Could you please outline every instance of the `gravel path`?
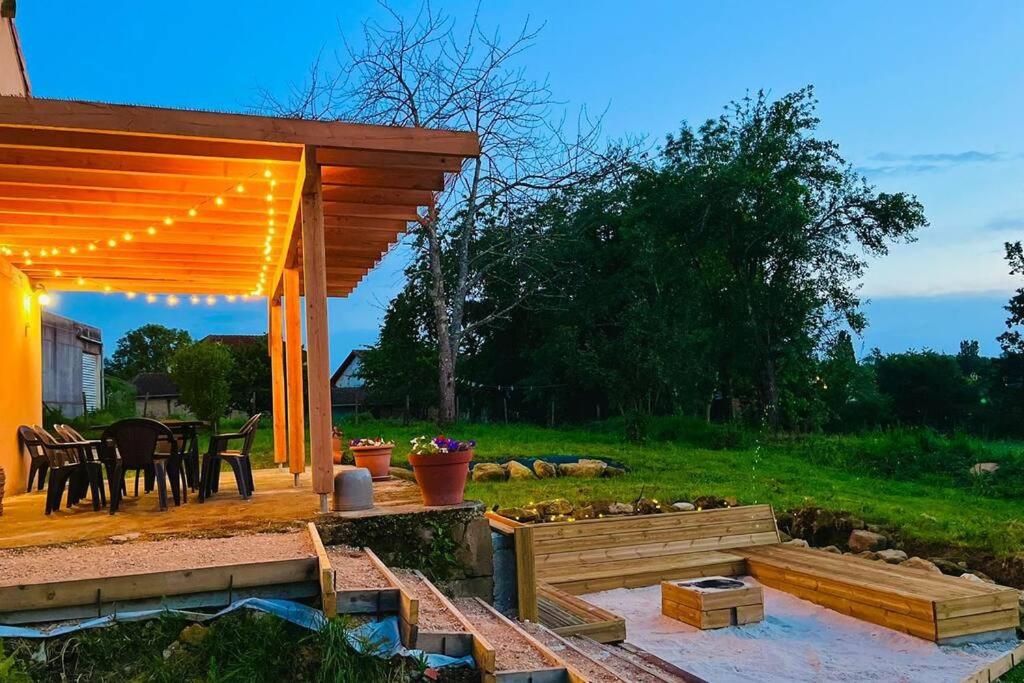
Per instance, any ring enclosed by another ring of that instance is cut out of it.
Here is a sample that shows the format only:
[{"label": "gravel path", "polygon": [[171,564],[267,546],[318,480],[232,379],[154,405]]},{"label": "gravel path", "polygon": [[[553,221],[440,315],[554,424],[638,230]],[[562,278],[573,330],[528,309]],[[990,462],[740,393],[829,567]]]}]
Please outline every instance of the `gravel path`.
[{"label": "gravel path", "polygon": [[339,589],[381,589],[394,588],[389,580],[361,549],[340,545],[326,547],[331,566],[335,571],[335,587]]},{"label": "gravel path", "polygon": [[462,633],[466,630],[463,625],[437,597],[417,574],[408,570],[396,569],[395,573],[404,585],[419,601],[418,625],[420,631],[440,633]]},{"label": "gravel path", "polygon": [[496,653],[496,671],[514,671],[544,669],[553,667],[535,646],[515,630],[511,628],[478,603],[475,599],[460,599],[453,603],[495,649]]},{"label": "gravel path", "polygon": [[291,533],[272,533],[205,539],[174,539],[125,543],[113,545],[57,547],[21,550],[0,550],[0,586],[11,586],[83,579],[88,579],[186,569],[314,557],[315,553],[306,531]]},{"label": "gravel path", "polygon": [[549,630],[531,622],[525,622],[521,626],[539,641],[583,675],[592,683],[638,683],[630,679],[623,678],[613,674],[593,661],[587,656],[567,646]]}]

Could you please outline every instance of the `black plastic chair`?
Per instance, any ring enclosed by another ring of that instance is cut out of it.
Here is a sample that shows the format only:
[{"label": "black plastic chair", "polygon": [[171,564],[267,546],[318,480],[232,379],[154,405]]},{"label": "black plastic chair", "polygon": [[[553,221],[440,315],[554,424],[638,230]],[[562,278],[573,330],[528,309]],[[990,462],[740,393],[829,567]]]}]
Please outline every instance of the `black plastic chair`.
[{"label": "black plastic chair", "polygon": [[[114,445],[120,457],[115,467],[114,482],[112,486],[111,515],[120,507],[121,492],[125,487],[124,478],[129,470],[153,472],[159,497],[159,510],[167,510],[167,481],[169,477],[174,502],[178,506],[187,501],[187,490],[181,488],[182,463],[177,441],[169,428],[158,421],[147,418],[127,418],[106,427],[101,437],[101,442]],[[158,444],[163,441],[169,444],[169,453],[158,453]]]},{"label": "black plastic chair", "polygon": [[60,442],[39,426],[20,426],[18,432],[22,443],[32,452],[42,452],[47,460],[49,480],[44,511],[48,515],[59,508],[66,487],[67,491],[67,507],[71,507],[84,497],[86,490],[90,491],[94,510],[100,510],[101,501],[105,500],[102,489],[102,472],[100,464],[89,462],[83,455],[83,442]]},{"label": "black plastic chair", "polygon": [[[107,481],[110,486],[114,486],[114,469],[118,458],[116,448],[106,446],[102,440],[96,439],[87,439],[71,426],[66,424],[53,424],[54,431],[66,442],[78,442],[83,444],[81,451],[88,461],[101,463],[105,471]],[[113,497],[114,491],[109,494]],[[121,492],[125,492],[124,487]]]},{"label": "black plastic chair", "polygon": [[[254,491],[254,485],[250,453],[262,413],[257,413],[248,419],[238,432],[211,435],[209,449],[203,458],[200,485],[200,503],[219,490],[220,466],[222,460],[230,465],[234,474],[238,490],[243,499],[248,499]],[[241,440],[241,449],[233,450],[228,448],[231,442]]]}]

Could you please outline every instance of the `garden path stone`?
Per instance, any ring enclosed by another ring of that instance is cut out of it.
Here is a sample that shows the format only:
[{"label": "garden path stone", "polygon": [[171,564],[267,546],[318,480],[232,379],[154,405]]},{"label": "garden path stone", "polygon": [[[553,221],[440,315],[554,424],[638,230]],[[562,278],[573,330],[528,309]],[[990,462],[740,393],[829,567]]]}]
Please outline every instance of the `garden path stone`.
[{"label": "garden path stone", "polygon": [[507,463],[507,467],[509,479],[514,480],[531,480],[535,478],[533,471],[518,462],[513,460]]},{"label": "garden path stone", "polygon": [[540,459],[536,459],[533,463],[533,469],[538,478],[552,478],[557,476],[557,469],[555,465]]},{"label": "garden path stone", "polygon": [[677,511],[683,512],[688,511],[692,511],[696,509],[692,503],[684,501],[673,503],[672,507]]},{"label": "garden path stone", "polygon": [[933,573],[942,574],[942,570],[934,563],[925,559],[915,556],[913,556],[901,563],[902,566],[925,570]]},{"label": "garden path stone", "polygon": [[900,564],[908,559],[907,555],[904,551],[893,549],[879,550],[877,554],[879,558],[890,564]]},{"label": "garden path stone", "polygon": [[853,530],[850,534],[848,544],[851,551],[857,553],[865,551],[872,551],[884,548],[887,543],[886,537],[879,533],[867,530]]},{"label": "garden path stone", "polygon": [[494,463],[478,463],[473,467],[472,474],[472,481],[477,482],[504,481],[506,477],[506,471],[502,466]]}]

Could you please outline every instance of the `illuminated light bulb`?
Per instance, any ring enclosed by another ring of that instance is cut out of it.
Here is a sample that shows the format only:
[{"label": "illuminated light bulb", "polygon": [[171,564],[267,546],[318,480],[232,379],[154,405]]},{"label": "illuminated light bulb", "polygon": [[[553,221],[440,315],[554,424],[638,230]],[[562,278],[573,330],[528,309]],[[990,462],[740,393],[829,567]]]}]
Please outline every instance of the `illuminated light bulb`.
[{"label": "illuminated light bulb", "polygon": [[48,250],[44,249],[41,249],[39,253],[40,257],[46,257],[49,255]]},{"label": "illuminated light bulb", "polygon": [[54,276],[59,278],[60,277],[62,276],[62,271],[59,269],[55,269],[53,272]]},{"label": "illuminated light bulb", "polygon": [[265,260],[268,264],[271,260],[271,257],[268,255],[265,256]]},{"label": "illuminated light bulb", "polygon": [[276,231],[274,227],[270,227],[269,229],[268,227],[268,234],[273,235],[277,232]]},{"label": "illuminated light bulb", "polygon": [[243,294],[242,297],[241,297],[243,301],[247,302],[249,298],[249,295],[247,294]]},{"label": "illuminated light bulb", "polygon": [[197,214],[197,210],[194,208],[190,208],[188,211],[188,215],[191,217],[195,217]]},{"label": "illuminated light bulb", "polygon": [[107,242],[108,246],[109,247],[113,248],[117,246],[117,242],[113,239],[109,239]]},{"label": "illuminated light bulb", "polygon": [[84,278],[80,277],[78,277],[76,281],[76,282],[79,286],[83,286],[85,283],[85,282]]},{"label": "illuminated light bulb", "polygon": [[272,189],[276,187],[277,181],[275,180],[271,180],[270,182],[270,186]]},{"label": "illuminated light bulb", "polygon": [[215,296],[211,295],[210,295],[206,297],[206,304],[210,306],[213,306],[216,302],[217,300]]},{"label": "illuminated light bulb", "polygon": [[272,177],[272,173],[270,169],[268,168],[264,170],[263,175],[264,177],[268,179]]},{"label": "illuminated light bulb", "polygon": [[150,235],[154,235],[157,231],[155,227],[150,225],[147,229],[147,233]]},{"label": "illuminated light bulb", "polygon": [[95,243],[90,243],[88,246],[88,250],[91,251],[95,251],[97,248]]},{"label": "illuminated light bulb", "polygon": [[174,222],[172,218],[168,216],[163,219],[163,223],[168,226],[173,224],[173,222]]},{"label": "illuminated light bulb", "polygon": [[25,263],[26,266],[30,266],[33,265],[33,261],[31,258],[27,258],[24,263]]},{"label": "illuminated light bulb", "polygon": [[76,246],[72,246],[69,248],[69,252],[72,254],[76,254],[78,250]]},{"label": "illuminated light bulb", "polygon": [[108,293],[112,291],[112,289],[110,285],[104,285],[104,293]]},{"label": "illuminated light bulb", "polygon": [[126,298],[130,300],[135,298],[137,293],[133,292],[129,291],[130,292],[126,292]]},{"label": "illuminated light bulb", "polygon": [[229,303],[233,303],[235,302],[237,297],[234,295],[228,295],[227,294],[226,299]]},{"label": "illuminated light bulb", "polygon": [[123,240],[126,241],[130,241],[134,238],[133,237],[132,233],[128,232],[125,232],[122,236]]},{"label": "illuminated light bulb", "polygon": [[153,294],[147,294],[146,299],[147,303],[154,303],[157,301],[157,297]]},{"label": "illuminated light bulb", "polygon": [[26,257],[26,258],[30,256],[30,252],[28,250],[24,250],[22,253],[22,257]]},{"label": "illuminated light bulb", "polygon": [[174,295],[167,295],[166,301],[168,306],[176,306],[179,302],[179,298]]},{"label": "illuminated light bulb", "polygon": [[275,209],[272,207],[268,209],[268,215],[272,216],[275,215]]},{"label": "illuminated light bulb", "polygon": [[273,227],[275,224],[275,219],[271,218],[269,219],[268,220],[268,226],[269,226]]},{"label": "illuminated light bulb", "polygon": [[266,201],[271,202],[272,202],[274,198],[272,194],[268,193],[265,197]]},{"label": "illuminated light bulb", "polygon": [[268,245],[267,245],[264,250],[264,254],[270,254],[271,252],[271,247]]},{"label": "illuminated light bulb", "polygon": [[235,191],[239,193],[243,193],[245,190],[245,188],[243,184],[240,183],[236,185],[235,190]]},{"label": "illuminated light bulb", "polygon": [[262,271],[265,272],[268,270],[268,266],[265,264],[261,266]]},{"label": "illuminated light bulb", "polygon": [[37,297],[40,306],[45,307],[49,306],[51,303],[51,298],[49,294],[45,292],[40,292]]},{"label": "illuminated light bulb", "polygon": [[222,196],[217,196],[214,201],[217,206],[221,206],[224,204],[224,200]]},{"label": "illuminated light bulb", "polygon": [[58,248],[53,248],[51,251],[51,255],[57,255],[60,253]]}]

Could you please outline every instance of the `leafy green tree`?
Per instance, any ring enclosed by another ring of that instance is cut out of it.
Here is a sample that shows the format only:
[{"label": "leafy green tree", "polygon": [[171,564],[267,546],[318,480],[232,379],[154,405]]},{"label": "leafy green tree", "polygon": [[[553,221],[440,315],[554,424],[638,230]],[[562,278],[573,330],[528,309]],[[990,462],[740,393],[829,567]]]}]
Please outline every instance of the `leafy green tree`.
[{"label": "leafy green tree", "polygon": [[[998,340],[1006,353],[1024,354],[1024,287],[1020,287],[1016,291],[1005,308],[1009,314],[1006,321],[1007,331],[999,336]],[[1024,243],[1018,241],[1013,243],[1005,242],[1006,259],[1009,264],[1011,275],[1024,275]]]},{"label": "leafy green tree", "polygon": [[226,345],[233,359],[233,371],[230,378],[230,407],[251,414],[256,412],[269,410],[272,404],[271,389],[271,369],[267,335],[262,336],[241,343]]},{"label": "leafy green tree", "polygon": [[883,355],[875,351],[869,360],[876,372],[879,389],[892,400],[893,417],[903,425],[928,426],[947,432],[967,425],[981,403],[980,388],[965,377],[955,356],[925,350]]},{"label": "leafy green tree", "polygon": [[216,427],[218,420],[227,413],[231,398],[231,377],[234,365],[231,352],[223,345],[218,343],[205,342],[179,348],[171,358],[171,376],[179,390],[179,399],[197,418],[208,421]]},{"label": "leafy green tree", "polygon": [[115,351],[106,362],[105,372],[130,382],[138,373],[149,372],[168,372],[171,358],[177,350],[192,344],[192,338],[186,330],[170,328],[157,324],[147,324],[128,332],[118,341]]}]

